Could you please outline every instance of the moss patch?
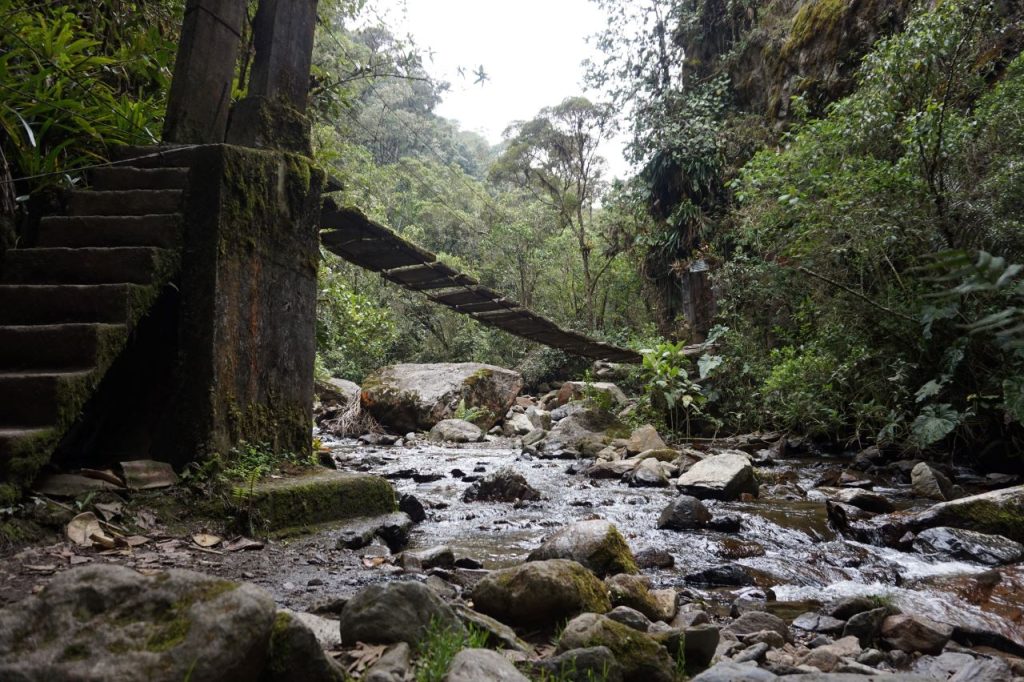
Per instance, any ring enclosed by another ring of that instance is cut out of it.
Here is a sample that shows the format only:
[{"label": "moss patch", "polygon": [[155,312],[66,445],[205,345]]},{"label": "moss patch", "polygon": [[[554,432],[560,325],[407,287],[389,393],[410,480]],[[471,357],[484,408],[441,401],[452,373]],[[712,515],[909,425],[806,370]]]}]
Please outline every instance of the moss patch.
[{"label": "moss patch", "polygon": [[850,8],[849,0],[814,0],[801,6],[794,18],[791,31],[782,51],[782,56],[786,57],[815,40],[825,36],[829,41]]},{"label": "moss patch", "polygon": [[621,534],[614,526],[610,526],[606,535],[605,540],[590,558],[590,562],[596,566],[604,567],[603,573],[611,575],[622,573],[633,574],[640,572],[638,568],[630,548]]}]

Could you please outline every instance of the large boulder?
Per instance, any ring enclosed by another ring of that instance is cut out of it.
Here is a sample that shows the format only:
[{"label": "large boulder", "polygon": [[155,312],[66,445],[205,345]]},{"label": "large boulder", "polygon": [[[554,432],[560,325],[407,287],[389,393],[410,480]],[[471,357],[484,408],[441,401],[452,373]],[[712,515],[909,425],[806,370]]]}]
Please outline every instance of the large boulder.
[{"label": "large boulder", "polygon": [[920,462],[914,466],[911,472],[912,489],[917,496],[935,500],[942,502],[954,499],[953,484],[947,477],[936,469],[924,462]]},{"label": "large boulder", "polygon": [[631,551],[621,534],[613,524],[603,519],[594,519],[575,523],[562,529],[550,537],[537,549],[530,553],[527,561],[541,561],[553,559],[567,559],[580,563],[601,577],[623,573],[636,573],[638,569]]},{"label": "large boulder", "polygon": [[361,395],[362,406],[384,425],[401,432],[428,430],[442,420],[454,417],[460,406],[477,413],[472,421],[485,431],[495,425],[505,414],[522,388],[523,380],[519,373],[495,366],[477,363],[436,363],[432,364],[402,364],[385,367],[373,373],[364,380]]},{"label": "large boulder", "polygon": [[479,501],[484,502],[499,502],[536,501],[542,499],[541,493],[531,486],[523,475],[510,468],[502,468],[493,474],[480,481],[474,482],[464,493],[463,500],[467,502]]},{"label": "large boulder", "polygon": [[460,632],[465,629],[453,610],[432,591],[421,583],[409,581],[402,581],[381,585],[372,585],[365,588],[352,597],[341,612],[339,625],[342,642],[347,646],[359,641],[367,643],[386,644],[405,642],[414,646],[421,640],[431,625]]},{"label": "large boulder", "polygon": [[999,535],[991,535],[963,529],[943,527],[937,527],[924,530],[917,535],[913,542],[914,549],[925,554],[937,554],[948,559],[973,561],[993,566],[1016,563],[1024,560],[1024,545]]},{"label": "large boulder", "polygon": [[734,500],[739,498],[742,493],[748,493],[757,497],[758,488],[750,458],[741,453],[723,453],[706,458],[696,463],[678,479],[678,486],[682,492],[700,499]]},{"label": "large boulder", "polygon": [[599,614],[585,613],[575,618],[567,624],[559,638],[557,650],[561,652],[577,649],[603,646],[610,649],[623,670],[623,679],[627,682],[671,682],[676,679],[674,662],[666,650],[650,636]]},{"label": "large boulder", "polygon": [[531,562],[518,566],[491,572],[475,585],[472,592],[474,608],[503,622],[515,625],[549,627],[583,612],[607,612],[611,607],[604,584],[583,566],[574,561],[556,559],[552,560]]},{"label": "large boulder", "polygon": [[626,429],[613,414],[598,408],[583,408],[572,412],[557,422],[551,430],[543,446],[546,451],[565,449],[592,456],[601,450],[614,438],[624,434]]},{"label": "large boulder", "polygon": [[149,576],[116,565],[97,565],[74,569],[59,575],[39,594],[0,611],[0,680],[36,680],[123,681],[210,682],[227,679],[256,680],[265,671],[275,618],[275,602],[258,588],[188,571],[172,570]]},{"label": "large boulder", "polygon": [[465,443],[479,442],[483,437],[483,431],[473,423],[460,419],[444,419],[433,426],[428,435],[429,440],[440,442]]},{"label": "large boulder", "polygon": [[939,655],[953,634],[953,627],[921,616],[898,614],[886,618],[883,622],[881,628],[881,637],[889,647],[909,653],[919,652],[934,655]]}]

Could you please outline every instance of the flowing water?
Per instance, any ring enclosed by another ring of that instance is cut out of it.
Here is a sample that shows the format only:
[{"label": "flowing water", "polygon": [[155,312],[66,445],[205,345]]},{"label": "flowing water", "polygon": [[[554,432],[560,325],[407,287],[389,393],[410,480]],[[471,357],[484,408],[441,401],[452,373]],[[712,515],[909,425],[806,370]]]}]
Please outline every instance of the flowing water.
[{"label": "flowing water", "polygon": [[[845,540],[837,536],[828,526],[823,497],[812,491],[814,480],[827,468],[842,464],[828,459],[788,459],[758,471],[764,478],[787,481],[811,492],[808,499],[762,498],[752,502],[706,502],[713,515],[739,515],[743,525],[738,533],[703,531],[676,532],[656,529],[660,513],[678,493],[669,488],[632,488],[617,480],[594,480],[580,473],[580,462],[531,458],[504,442],[456,447],[420,444],[404,447],[369,447],[350,441],[328,442],[341,469],[370,472],[388,477],[399,492],[415,495],[427,510],[427,520],[414,528],[409,549],[449,545],[458,557],[471,557],[491,569],[519,563],[551,533],[574,521],[598,517],[613,521],[635,552],[649,548],[668,551],[674,557],[675,567],[645,572],[656,586],[685,588],[723,609],[742,588],[694,588],[683,581],[685,575],[731,562],[747,567],[761,588],[770,588],[778,603],[770,606],[791,616],[838,597],[862,595],[889,601],[908,612],[925,615],[971,630],[996,633],[1024,647],[1024,569],[1021,565],[1000,569],[1001,579],[994,587],[976,579],[992,569],[982,565],[941,560]],[[462,501],[463,494],[472,482],[505,468],[521,474],[544,496],[542,501],[519,504]],[[902,509],[914,505],[906,487],[875,488]]]}]

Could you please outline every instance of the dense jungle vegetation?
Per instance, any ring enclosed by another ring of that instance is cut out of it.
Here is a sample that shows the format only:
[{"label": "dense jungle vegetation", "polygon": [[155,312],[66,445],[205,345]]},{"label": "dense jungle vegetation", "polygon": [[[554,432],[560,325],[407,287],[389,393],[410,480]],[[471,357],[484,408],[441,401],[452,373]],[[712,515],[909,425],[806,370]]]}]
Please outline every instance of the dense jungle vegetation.
[{"label": "dense jungle vegetation", "polygon": [[[433,113],[448,85],[431,77],[421,48],[372,20],[365,0],[322,0],[311,90],[315,155],[346,187],[339,198],[552,320],[615,342],[653,350],[633,378],[649,394],[652,414],[703,433],[782,428],[840,445],[877,443],[942,455],[958,451],[1002,467],[1024,453],[1024,12],[1010,1],[926,0],[593,0],[608,14],[607,30],[594,38],[604,57],[586,66],[590,97],[574,93],[510,127],[498,147]],[[158,142],[183,2],[179,0],[0,1],[0,251],[15,244],[58,187],[82,182],[81,168],[108,157],[113,145]],[[532,384],[555,378],[576,360],[493,330],[417,298],[326,255],[320,271],[318,370],[358,381],[373,368],[394,361],[480,360],[519,368]],[[615,129],[614,112],[626,112],[635,178],[609,179],[596,146]],[[683,359],[681,345],[707,341],[699,362]],[[239,85],[252,55],[239,55]]]}]

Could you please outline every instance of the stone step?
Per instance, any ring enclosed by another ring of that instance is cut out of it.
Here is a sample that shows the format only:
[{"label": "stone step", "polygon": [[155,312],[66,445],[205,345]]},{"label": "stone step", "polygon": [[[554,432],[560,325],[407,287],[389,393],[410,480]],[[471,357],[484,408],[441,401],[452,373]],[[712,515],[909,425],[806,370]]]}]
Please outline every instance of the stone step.
[{"label": "stone step", "polygon": [[75,216],[129,216],[176,213],[181,209],[183,194],[182,190],[172,189],[132,189],[111,191],[77,190],[72,192],[69,208],[69,214]]},{"label": "stone step", "polygon": [[128,284],[71,285],[9,285],[0,285],[0,325],[43,325],[80,322],[123,323],[135,317],[135,312],[142,306],[147,287]]},{"label": "stone step", "polygon": [[131,166],[113,166],[94,169],[90,174],[90,185],[93,190],[165,189],[174,189],[183,190],[187,187],[189,169],[182,167],[152,168],[143,168]]},{"label": "stone step", "polygon": [[158,272],[170,270],[174,254],[168,250],[149,247],[89,248],[43,248],[15,249],[7,253],[3,271],[0,275],[0,283],[17,284],[98,284],[119,283],[148,284],[153,282]]},{"label": "stone step", "polygon": [[149,246],[167,248],[178,246],[181,238],[181,215],[173,213],[129,216],[56,216],[44,217],[40,222],[37,247],[84,247]]},{"label": "stone step", "polygon": [[61,405],[73,403],[79,408],[84,402],[84,395],[76,401],[74,393],[86,390],[84,386],[92,374],[92,369],[77,371],[0,372],[0,428],[36,428],[56,425],[61,418]]},{"label": "stone step", "polygon": [[191,165],[194,147],[165,145],[157,146],[134,146],[130,145],[113,148],[112,153],[113,160],[130,162],[131,166],[138,168],[150,168],[187,167]]},{"label": "stone step", "polygon": [[95,324],[72,324],[17,326],[0,326],[0,371],[28,371],[42,368],[55,369],[81,369],[96,365],[101,355],[110,356],[103,345],[116,339],[123,339],[127,329],[127,325]]},{"label": "stone step", "polygon": [[53,437],[53,430],[46,428],[14,427],[0,428],[0,464],[7,463],[15,453]]}]

